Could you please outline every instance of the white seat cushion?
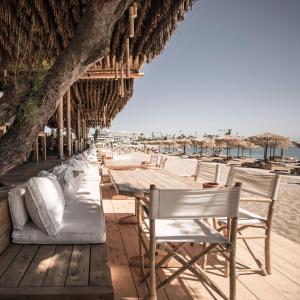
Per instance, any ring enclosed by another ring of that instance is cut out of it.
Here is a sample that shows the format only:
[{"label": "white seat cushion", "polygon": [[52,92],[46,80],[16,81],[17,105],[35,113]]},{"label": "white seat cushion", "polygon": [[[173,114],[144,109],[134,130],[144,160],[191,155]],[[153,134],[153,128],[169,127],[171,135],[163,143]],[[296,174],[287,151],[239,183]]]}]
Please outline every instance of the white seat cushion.
[{"label": "white seat cushion", "polygon": [[[155,221],[156,237],[157,242],[185,242],[206,243],[204,242],[213,243],[217,243],[228,244],[228,241],[218,232],[202,220],[171,220],[159,219]],[[147,218],[145,222],[148,227],[149,225],[149,221]]]},{"label": "white seat cushion", "polygon": [[33,177],[27,181],[26,186],[25,198],[26,204],[29,214],[32,220],[38,228],[47,234],[52,236],[58,233],[62,221],[64,210],[65,202],[63,194],[61,188],[59,184],[56,180],[45,177]]},{"label": "white seat cushion", "polygon": [[84,176],[76,196],[76,200],[72,202],[67,206],[65,208],[62,222],[60,227],[60,231],[54,236],[50,236],[41,231],[31,222],[27,223],[23,230],[14,230],[12,234],[12,239],[14,243],[29,244],[73,244],[104,243],[106,240],[106,236],[105,219],[101,199],[101,195],[99,186],[100,180],[91,178]]},{"label": "white seat cushion", "polygon": [[[242,208],[239,208],[239,212],[238,225],[249,225],[262,224],[266,223],[266,218],[260,216],[256,214]],[[217,220],[220,225],[226,225],[227,223],[227,218],[218,218]]]},{"label": "white seat cushion", "polygon": [[25,202],[25,185],[20,185],[15,188],[11,189],[8,194],[8,199],[10,212],[14,229],[23,229],[27,222],[28,222],[29,218],[28,210],[27,210]]}]

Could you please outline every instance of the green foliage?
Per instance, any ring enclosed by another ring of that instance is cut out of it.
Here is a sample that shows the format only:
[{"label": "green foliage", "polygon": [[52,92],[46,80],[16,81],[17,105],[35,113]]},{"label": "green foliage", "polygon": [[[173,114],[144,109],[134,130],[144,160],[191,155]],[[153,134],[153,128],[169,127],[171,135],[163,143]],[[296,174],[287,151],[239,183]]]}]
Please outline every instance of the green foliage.
[{"label": "green foliage", "polygon": [[34,73],[31,79],[31,83],[30,85],[31,87],[26,95],[25,94],[24,100],[19,107],[18,116],[24,120],[25,121],[35,123],[37,120],[37,110],[40,104],[42,104],[45,99],[42,92],[43,81],[45,73],[43,72],[36,72],[38,73]]}]

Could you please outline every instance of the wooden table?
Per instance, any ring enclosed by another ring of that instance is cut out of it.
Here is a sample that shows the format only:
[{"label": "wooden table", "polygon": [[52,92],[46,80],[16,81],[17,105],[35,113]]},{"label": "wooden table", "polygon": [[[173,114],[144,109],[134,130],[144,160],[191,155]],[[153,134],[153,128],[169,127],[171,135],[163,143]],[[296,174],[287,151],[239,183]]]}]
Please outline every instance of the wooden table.
[{"label": "wooden table", "polygon": [[141,162],[141,161],[130,159],[124,159],[120,160],[106,160],[105,159],[104,164],[108,169],[115,170],[126,170],[141,169],[145,169],[149,166],[146,164]]},{"label": "wooden table", "polygon": [[[150,189],[150,184],[154,184],[158,189],[203,189],[202,183],[196,182],[191,178],[182,177],[164,170],[157,169],[135,170],[114,170],[110,169],[109,174],[112,182],[118,194],[129,196],[137,198],[141,198],[148,194]],[[132,219],[135,215],[122,218],[119,223],[133,224],[137,224],[137,221]]]}]

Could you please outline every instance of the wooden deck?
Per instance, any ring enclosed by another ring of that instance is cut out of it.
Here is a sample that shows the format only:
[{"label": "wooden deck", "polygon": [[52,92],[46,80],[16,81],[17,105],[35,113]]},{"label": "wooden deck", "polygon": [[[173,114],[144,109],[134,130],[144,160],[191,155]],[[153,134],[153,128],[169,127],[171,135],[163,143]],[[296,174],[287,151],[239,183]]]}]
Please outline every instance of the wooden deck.
[{"label": "wooden deck", "polygon": [[0,299],[70,299],[113,299],[113,290],[111,285],[111,281],[106,244],[82,245],[24,245],[12,244],[0,255]]},{"label": "wooden deck", "polygon": [[[134,203],[132,198],[114,197],[115,193],[112,188],[105,187],[103,190],[103,200],[106,217],[109,255],[115,299],[135,299],[141,297],[147,293],[147,288],[145,284],[140,284],[139,268],[130,266],[129,260],[138,254],[137,230],[135,225],[119,225],[118,220],[134,211]],[[239,274],[237,284],[237,299],[300,299],[300,245],[286,239],[274,233],[272,243],[272,252],[273,266],[272,275],[267,276],[263,276],[257,273]],[[173,282],[159,293],[159,299],[170,299],[174,300],[179,299],[221,299],[219,296],[212,292],[200,282],[189,272],[185,272],[183,276]],[[211,277],[222,289],[228,295],[228,280],[224,278],[222,273],[223,265],[216,257],[210,256],[208,260],[208,265],[207,272]],[[256,267],[242,241],[239,241],[238,248],[238,269],[243,269],[244,264]],[[263,256],[263,244],[259,241],[255,240],[250,243],[259,255]],[[177,269],[174,268],[162,268],[159,273],[160,280]],[[197,250],[197,246],[186,246],[183,254],[192,253]]]}]

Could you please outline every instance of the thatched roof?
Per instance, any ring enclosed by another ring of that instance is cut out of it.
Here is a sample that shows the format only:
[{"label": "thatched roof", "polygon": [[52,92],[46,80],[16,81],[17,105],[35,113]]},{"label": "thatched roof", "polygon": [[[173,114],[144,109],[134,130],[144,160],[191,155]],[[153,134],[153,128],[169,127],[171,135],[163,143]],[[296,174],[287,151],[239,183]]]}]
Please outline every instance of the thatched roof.
[{"label": "thatched roof", "polygon": [[[60,54],[68,45],[73,36],[79,22],[89,4],[89,0],[0,0],[0,65],[10,73],[27,72],[49,68]],[[120,66],[125,59],[126,39],[129,35],[129,12],[126,12],[116,25],[114,29],[109,51],[104,59],[96,64],[89,74],[83,74],[82,79],[72,86],[72,104],[74,113],[80,106],[89,126],[109,126],[116,114],[123,109],[133,92],[133,76],[125,80],[124,94],[120,93],[119,80],[115,81],[113,75],[116,64]],[[134,37],[130,39],[129,50],[131,65],[130,70],[132,74],[137,74],[144,63],[149,62],[154,58],[159,55],[177,26],[177,22],[183,20],[185,12],[191,7],[193,0],[165,0],[161,1],[145,0],[136,0],[137,16],[134,21],[135,25]],[[93,74],[99,73],[108,75],[106,79],[98,79]]]},{"label": "thatched roof", "polygon": [[253,136],[248,138],[248,140],[262,147],[269,146],[279,146],[285,147],[290,144],[290,141],[288,137],[286,137],[279,135],[271,133],[263,133],[265,134],[261,134]]}]

